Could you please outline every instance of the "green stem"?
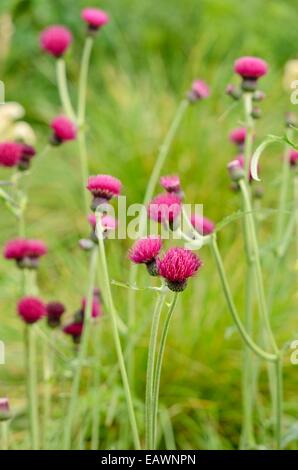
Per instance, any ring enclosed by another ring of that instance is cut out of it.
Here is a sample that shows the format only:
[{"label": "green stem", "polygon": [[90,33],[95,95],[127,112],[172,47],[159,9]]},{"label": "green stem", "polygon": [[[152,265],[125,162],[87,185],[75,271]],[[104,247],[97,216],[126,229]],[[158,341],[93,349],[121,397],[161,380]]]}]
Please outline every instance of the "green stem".
[{"label": "green stem", "polygon": [[146,378],[146,385],[145,408],[145,417],[146,445],[146,450],[153,450],[154,448],[153,425],[154,421],[153,412],[153,396],[155,363],[155,359],[157,344],[159,324],[163,306],[165,300],[166,290],[159,292],[155,307],[152,320],[151,331],[148,349],[147,371]]},{"label": "green stem", "polygon": [[243,96],[246,127],[246,135],[244,151],[245,165],[245,178],[248,182],[250,171],[250,162],[252,155],[253,140],[254,132],[254,121],[251,116],[252,108],[252,93],[245,92]]},{"label": "green stem", "polygon": [[[53,356],[51,348],[48,342],[43,342],[42,346],[43,350],[43,379],[44,383],[43,406],[43,449],[47,449],[47,441],[48,433],[51,411],[51,402],[52,388],[51,383],[53,372]],[[50,335],[52,336],[53,331]]]},{"label": "green stem", "polygon": [[141,449],[141,448],[138,430],[129,383],[126,369],[123,354],[117,323],[117,315],[113,299],[110,285],[110,281],[107,263],[101,224],[99,219],[97,222],[97,233],[99,244],[99,251],[103,273],[102,278],[102,289],[106,292],[107,304],[111,318],[113,338],[117,355],[120,372],[121,374],[124,391],[127,404],[129,419],[132,432],[134,445],[137,451]]},{"label": "green stem", "polygon": [[[147,187],[143,202],[143,206],[147,206],[148,203],[153,197],[157,183],[174,139],[180,125],[183,117],[188,107],[189,103],[188,99],[183,99],[180,103],[167,134],[161,146],[154,165]],[[130,288],[128,295],[128,323],[129,331],[133,331],[136,317],[136,291]],[[136,283],[139,265],[131,263],[129,275],[129,285],[135,285]],[[145,211],[140,214],[139,231],[139,238],[142,238],[145,234],[147,213]],[[134,351],[131,349],[128,359],[128,366],[132,382],[133,382],[134,370]]]},{"label": "green stem", "polygon": [[71,393],[68,410],[65,423],[63,448],[66,450],[70,449],[71,445],[72,424],[76,413],[79,390],[83,366],[87,354],[90,332],[93,297],[98,258],[98,251],[96,247],[91,252],[89,272],[89,277],[87,299],[86,307],[84,317],[84,324],[81,342],[79,347],[79,351],[77,361],[77,366],[72,384]]},{"label": "green stem", "polygon": [[[286,145],[283,158],[281,176],[281,182],[278,208],[276,226],[276,247],[281,243],[283,237],[286,215],[286,211],[287,201],[291,171],[289,161],[289,147],[287,143]],[[293,137],[293,131],[291,128],[288,132],[288,139],[291,141]]]},{"label": "green stem", "polygon": [[100,419],[101,403],[102,398],[100,395],[101,371],[101,325],[95,323],[94,328],[94,336],[93,334],[94,344],[95,358],[96,362],[93,371],[93,383],[94,391],[92,411],[92,423],[91,446],[91,450],[98,450],[99,442]]},{"label": "green stem", "polygon": [[89,168],[87,151],[86,142],[86,138],[85,129],[83,128],[79,130],[78,137],[79,154],[81,167],[81,174],[82,184],[84,199],[84,203],[86,214],[90,213],[89,212],[89,204],[88,195],[86,190],[86,186],[89,174]]},{"label": "green stem", "polygon": [[210,244],[220,278],[223,290],[227,303],[230,312],[240,334],[242,338],[245,343],[256,355],[265,360],[272,362],[276,362],[278,356],[275,354],[269,353],[260,348],[254,341],[247,332],[243,324],[238,315],[238,313],[233,300],[231,292],[226,275],[223,263],[218,247],[215,234],[213,234],[211,238],[211,242]]},{"label": "green stem", "polygon": [[37,382],[37,375],[36,352],[36,340],[34,328],[34,325],[27,324],[25,327],[25,342],[26,348],[27,368],[26,366],[27,374],[27,392],[29,412],[30,431],[31,439],[31,444],[32,450],[38,450],[39,446],[39,433],[38,410]]},{"label": "green stem", "polygon": [[0,422],[1,430],[1,450],[8,450],[8,431],[9,421],[7,420]]},{"label": "green stem", "polygon": [[178,293],[175,293],[169,309],[167,315],[165,322],[162,329],[160,344],[159,349],[157,355],[156,365],[154,377],[153,398],[152,412],[153,418],[152,426],[153,426],[152,432],[153,438],[153,449],[155,448],[156,442],[156,437],[158,408],[159,394],[161,374],[164,354],[168,334],[171,320],[173,314],[177,303],[178,297]]},{"label": "green stem", "polygon": [[66,75],[66,71],[65,62],[63,58],[59,58],[56,62],[56,68],[57,82],[60,98],[61,103],[65,113],[74,123],[76,120],[75,112],[74,112],[69,95],[68,90]]},{"label": "green stem", "polygon": [[275,370],[277,386],[276,389],[276,409],[275,424],[276,422],[275,434],[277,449],[281,449],[282,427],[283,400],[283,385],[282,362],[282,356],[281,353],[278,359],[275,364]]},{"label": "green stem", "polygon": [[78,107],[77,115],[79,127],[85,125],[86,96],[87,87],[88,73],[92,48],[94,43],[94,39],[92,37],[88,36],[85,41],[81,63],[79,81]]}]

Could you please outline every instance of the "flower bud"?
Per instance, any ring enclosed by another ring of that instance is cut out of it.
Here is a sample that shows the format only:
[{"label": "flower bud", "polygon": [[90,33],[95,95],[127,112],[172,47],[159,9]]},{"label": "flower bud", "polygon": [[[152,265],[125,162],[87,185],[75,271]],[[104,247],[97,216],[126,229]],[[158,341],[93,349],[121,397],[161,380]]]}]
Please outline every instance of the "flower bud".
[{"label": "flower bud", "polygon": [[237,182],[244,178],[244,174],[245,175],[243,167],[238,159],[234,159],[236,160],[231,161],[227,166],[230,177],[233,182]]}]

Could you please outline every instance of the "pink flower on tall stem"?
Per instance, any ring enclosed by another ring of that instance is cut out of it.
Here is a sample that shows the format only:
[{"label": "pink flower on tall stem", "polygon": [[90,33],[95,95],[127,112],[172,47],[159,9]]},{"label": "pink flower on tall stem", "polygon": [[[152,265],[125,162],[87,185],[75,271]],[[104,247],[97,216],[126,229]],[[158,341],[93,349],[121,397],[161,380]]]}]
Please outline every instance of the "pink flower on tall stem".
[{"label": "pink flower on tall stem", "polygon": [[263,60],[257,57],[249,56],[245,56],[236,60],[234,64],[234,71],[241,76],[243,80],[242,83],[242,89],[245,91],[255,91],[257,84],[257,80],[261,77],[267,74],[268,68],[267,63]]},{"label": "pink flower on tall stem", "polygon": [[53,119],[50,125],[53,131],[53,134],[50,140],[52,145],[59,145],[64,142],[68,141],[75,140],[77,135],[77,129],[75,124],[65,116],[61,115]]},{"label": "pink flower on tall stem", "polygon": [[136,241],[132,248],[130,249],[128,254],[129,258],[133,263],[138,264],[145,264],[147,268],[150,275],[157,276],[156,259],[161,249],[162,245],[162,239],[158,236],[148,236]]},{"label": "pink flower on tall stem", "polygon": [[17,165],[19,162],[22,156],[22,146],[18,143],[11,141],[0,142],[0,166],[8,167],[12,167]]},{"label": "pink flower on tall stem", "polygon": [[34,156],[36,155],[36,151],[34,147],[23,143],[22,142],[21,147],[22,152],[21,157],[18,163],[18,168],[22,171],[27,170],[30,166],[31,161]]},{"label": "pink flower on tall stem", "polygon": [[192,86],[190,91],[188,94],[188,98],[191,103],[196,102],[196,101],[208,98],[210,94],[210,91],[208,85],[202,80],[198,80],[193,81]]},{"label": "pink flower on tall stem", "polygon": [[165,176],[160,177],[160,183],[163,188],[169,193],[175,193],[178,195],[182,194],[181,193],[181,187],[180,180],[179,176],[175,175],[169,175]]},{"label": "pink flower on tall stem", "polygon": [[36,322],[46,315],[46,308],[43,302],[39,298],[31,296],[27,296],[22,298],[18,304],[18,313],[25,323],[32,324]]},{"label": "pink flower on tall stem", "polygon": [[208,235],[214,232],[215,226],[215,225],[210,219],[194,214],[191,217],[191,223],[196,230],[196,231],[202,235]]},{"label": "pink flower on tall stem", "polygon": [[90,176],[88,180],[87,188],[93,196],[93,201],[91,206],[92,210],[96,210],[99,205],[107,202],[114,197],[117,197],[120,193],[122,188],[122,184],[120,180],[110,175],[102,174],[100,175]]},{"label": "pink flower on tall stem", "polygon": [[236,128],[231,131],[229,135],[229,137],[230,141],[240,147],[241,151],[242,150],[246,139],[246,134],[247,134],[245,126],[240,128]]},{"label": "pink flower on tall stem", "polygon": [[52,327],[50,328],[55,328],[60,326],[62,316],[65,311],[65,307],[61,302],[57,302],[54,301],[50,302],[46,305],[47,320],[48,326]]},{"label": "pink flower on tall stem", "polygon": [[169,223],[171,227],[175,220],[179,215],[181,211],[181,199],[176,194],[172,193],[167,193],[165,194],[161,194],[157,196],[149,203],[148,210],[148,216],[153,220],[160,223]]},{"label": "pink flower on tall stem", "polygon": [[5,246],[3,254],[6,259],[11,259],[15,260],[20,268],[24,268],[33,269],[38,267],[39,258],[43,256],[47,253],[47,248],[44,242],[40,240],[18,238],[8,241]]},{"label": "pink flower on tall stem", "polygon": [[291,149],[289,153],[289,160],[290,166],[295,167],[298,163],[298,151],[293,149]]},{"label": "pink flower on tall stem", "polygon": [[[103,312],[102,311],[101,305],[97,296],[94,293],[93,297],[91,313],[92,318],[96,318],[100,316],[102,316]],[[82,313],[83,319],[85,314],[87,305],[87,300],[85,296],[82,300]]]},{"label": "pink flower on tall stem", "polygon": [[59,25],[53,25],[43,30],[40,36],[40,44],[42,49],[53,56],[57,58],[61,57],[65,53],[72,41],[72,35],[70,31],[66,27]]},{"label": "pink flower on tall stem", "polygon": [[168,288],[176,292],[183,291],[186,287],[188,278],[193,277],[202,265],[202,262],[194,252],[183,248],[175,247],[169,249],[165,254],[163,258],[157,260],[157,267],[159,275],[165,278]]},{"label": "pink flower on tall stem", "polygon": [[83,330],[83,322],[72,322],[64,327],[63,330],[64,333],[71,336],[75,344],[78,344],[80,341]]},{"label": "pink flower on tall stem", "polygon": [[83,20],[87,23],[89,31],[92,32],[96,31],[102,27],[109,22],[109,18],[107,14],[107,13],[102,10],[95,8],[86,8],[82,10],[81,16]]}]

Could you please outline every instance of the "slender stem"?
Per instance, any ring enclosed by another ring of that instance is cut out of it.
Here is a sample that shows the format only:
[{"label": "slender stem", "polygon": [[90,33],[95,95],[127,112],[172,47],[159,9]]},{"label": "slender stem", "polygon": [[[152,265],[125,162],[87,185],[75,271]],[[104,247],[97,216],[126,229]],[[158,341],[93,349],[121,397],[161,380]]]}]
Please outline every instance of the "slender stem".
[{"label": "slender stem", "polygon": [[246,344],[255,354],[261,358],[272,362],[276,362],[277,358],[277,354],[268,353],[258,346],[250,336],[247,332],[243,324],[238,315],[238,313],[233,300],[231,292],[226,275],[222,259],[218,248],[215,234],[213,234],[211,238],[211,244],[210,244],[220,278],[222,286],[229,310],[235,323],[242,338]]},{"label": "slender stem", "polygon": [[29,412],[31,443],[32,450],[38,450],[39,446],[39,433],[38,410],[37,382],[37,375],[36,352],[36,340],[35,336],[34,325],[29,325],[29,324],[25,326],[25,340],[26,348],[27,368],[26,366],[27,374],[27,392]]},{"label": "slender stem", "polygon": [[8,450],[8,433],[9,421],[7,420],[0,422],[1,430],[1,450]]},{"label": "slender stem", "polygon": [[[152,199],[161,172],[172,145],[174,139],[180,125],[183,117],[188,107],[189,103],[188,99],[183,99],[178,106],[176,113],[165,138],[159,150],[147,187],[143,202],[143,206],[147,206],[148,202]],[[129,331],[133,330],[135,324],[136,310],[136,291],[130,288],[128,295],[128,323]],[[129,285],[135,285],[137,278],[139,265],[131,263],[129,275]],[[145,235],[146,223],[146,219],[147,215],[145,210],[140,216],[139,229],[140,238]],[[128,367],[132,381],[133,383],[134,369],[134,351],[132,348],[128,357]]]},{"label": "slender stem", "polygon": [[89,272],[89,277],[86,307],[84,317],[84,326],[77,361],[77,365],[72,385],[69,405],[65,423],[63,449],[68,450],[71,446],[71,437],[73,421],[76,413],[79,390],[83,366],[87,352],[90,333],[91,319],[92,311],[93,293],[94,289],[98,258],[98,251],[95,246],[91,253]]},{"label": "slender stem", "polygon": [[56,68],[57,82],[61,103],[65,113],[69,118],[75,122],[76,118],[71,102],[68,91],[65,62],[63,58],[59,58],[56,62]]},{"label": "slender stem", "polygon": [[81,167],[81,172],[82,186],[84,198],[84,201],[85,211],[87,215],[89,212],[89,204],[88,195],[86,190],[86,186],[89,174],[89,168],[87,150],[85,129],[83,128],[79,130],[78,137],[79,154]]},{"label": "slender stem", "polygon": [[85,41],[81,62],[79,82],[78,108],[77,115],[79,127],[80,126],[85,124],[86,97],[87,85],[88,73],[92,48],[94,43],[94,39],[90,36],[88,36]]},{"label": "slender stem", "polygon": [[283,402],[283,384],[282,361],[282,357],[281,353],[278,359],[275,364],[275,370],[277,386],[276,387],[276,411],[275,422],[276,424],[275,433],[277,449],[281,448],[282,428],[282,424]]},{"label": "slender stem", "polygon": [[172,302],[168,311],[166,319],[162,330],[160,344],[159,349],[157,355],[156,365],[154,378],[153,397],[153,403],[152,410],[153,420],[152,424],[153,428],[152,430],[153,440],[153,448],[155,448],[156,442],[156,436],[158,408],[159,394],[161,374],[164,354],[165,350],[166,342],[169,330],[171,319],[175,309],[177,303],[178,297],[178,293],[175,293]]},{"label": "slender stem", "polygon": [[252,208],[248,190],[244,178],[239,183],[243,198],[244,206],[247,219],[248,223],[249,235],[254,263],[255,268],[256,284],[256,288],[258,296],[260,308],[264,325],[267,330],[268,335],[274,349],[275,353],[278,353],[278,348],[275,341],[270,325],[267,305],[264,287],[258,242],[255,227]]},{"label": "slender stem", "polygon": [[[286,216],[286,212],[287,200],[288,195],[291,172],[289,161],[289,148],[288,144],[286,144],[283,158],[281,176],[281,181],[278,208],[276,226],[276,245],[278,246],[282,240],[283,236]],[[288,132],[288,137],[291,141],[293,137],[293,131],[291,128]]]},{"label": "slender stem", "polygon": [[110,285],[110,281],[106,257],[104,242],[100,220],[97,220],[97,233],[99,244],[99,250],[103,274],[102,279],[103,290],[106,292],[107,304],[111,318],[113,338],[115,345],[118,361],[120,371],[127,405],[130,424],[132,432],[134,445],[137,450],[140,450],[141,448],[135,413],[126,369],[124,359],[117,322],[117,315],[113,299]]},{"label": "slender stem", "polygon": [[102,398],[100,395],[101,371],[101,325],[95,323],[94,328],[94,336],[93,334],[94,344],[95,358],[96,362],[93,371],[93,383],[94,391],[92,411],[92,423],[91,446],[91,450],[98,450],[99,442],[100,418],[101,404]]},{"label": "slender stem", "polygon": [[251,115],[252,109],[252,93],[245,92],[243,96],[246,127],[246,135],[244,151],[245,165],[245,176],[246,180],[249,180],[250,168],[250,162],[252,155],[252,151],[254,131],[254,120]]},{"label": "slender stem", "polygon": [[158,295],[153,315],[150,338],[149,342],[148,351],[146,383],[145,410],[145,412],[146,450],[154,450],[153,425],[154,420],[153,413],[153,395],[154,379],[155,363],[155,359],[157,344],[158,332],[161,314],[165,299],[166,291],[161,291]]},{"label": "slender stem", "polygon": [[[43,449],[47,449],[47,444],[48,430],[51,412],[51,403],[52,387],[51,383],[53,372],[53,357],[52,350],[48,342],[43,342],[42,346],[43,350],[43,379],[44,383],[43,406]],[[53,331],[50,335],[52,336]]]}]

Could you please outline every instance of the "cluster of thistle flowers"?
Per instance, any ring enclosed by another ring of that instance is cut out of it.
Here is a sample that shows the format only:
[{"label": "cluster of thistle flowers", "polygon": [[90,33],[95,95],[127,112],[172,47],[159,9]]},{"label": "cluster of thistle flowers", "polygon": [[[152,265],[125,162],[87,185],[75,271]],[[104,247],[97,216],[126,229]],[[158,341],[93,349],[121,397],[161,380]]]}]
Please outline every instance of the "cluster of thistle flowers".
[{"label": "cluster of thistle flowers", "polygon": [[[65,307],[62,303],[55,301],[50,302],[46,304],[40,298],[33,296],[24,296],[18,303],[17,310],[19,315],[26,324],[33,324],[45,317],[50,328],[61,328],[64,333],[70,335],[76,343],[79,342],[82,333],[84,316],[86,305],[86,299],[83,297],[80,309],[75,313],[72,322],[62,325],[62,316],[66,311]],[[41,257],[47,254],[47,248],[43,241],[30,239],[18,238],[5,243],[4,252],[4,257],[8,260],[14,260],[19,269],[25,269],[34,270],[38,269]],[[92,317],[96,318],[102,315],[102,310],[99,290],[94,291],[92,310]]]},{"label": "cluster of thistle flowers", "polygon": [[[195,275],[202,266],[202,260],[194,253],[188,249],[180,247],[171,247],[163,254],[161,254],[162,242],[160,236],[154,236],[150,235],[137,241],[129,251],[129,257],[132,262],[138,264],[144,264],[151,276],[159,276],[164,279],[169,289],[175,292],[183,291],[186,287],[188,279]],[[184,194],[181,188],[180,180],[177,175],[162,176],[160,182],[165,192],[158,195],[148,204],[148,217],[158,223],[162,224],[170,230],[174,231],[178,229],[183,202]],[[213,222],[205,217],[193,214],[190,221],[194,231],[202,237],[209,235],[213,232],[215,227]],[[190,240],[196,237],[192,232]]]},{"label": "cluster of thistle flowers", "polygon": [[[225,92],[235,100],[239,100],[242,96],[243,92],[252,92],[252,101],[259,102],[265,98],[265,93],[257,88],[259,78],[267,74],[268,66],[266,62],[260,58],[247,56],[239,58],[234,65],[234,71],[243,78],[239,89],[230,83],[227,87]],[[228,165],[228,169],[232,182],[232,189],[237,190],[239,187],[238,182],[245,176],[244,172],[245,162],[243,151],[245,143],[247,130],[243,127],[232,130],[229,137],[231,142],[235,144],[238,150],[238,155]],[[291,149],[289,153],[289,163],[292,168],[297,167],[298,157],[298,150]],[[286,123],[288,127],[296,127],[297,123],[295,116],[291,113],[286,116]],[[251,116],[254,119],[260,118],[261,114],[260,108],[252,107]],[[258,187],[254,192],[255,197],[261,197],[263,193],[262,188]],[[252,178],[249,164],[249,172],[248,179],[251,184]]]}]

